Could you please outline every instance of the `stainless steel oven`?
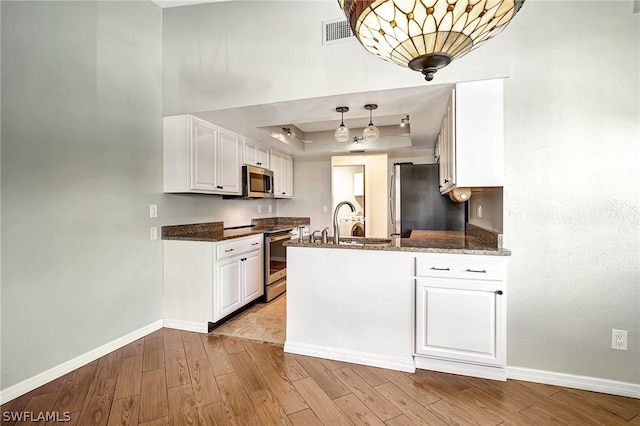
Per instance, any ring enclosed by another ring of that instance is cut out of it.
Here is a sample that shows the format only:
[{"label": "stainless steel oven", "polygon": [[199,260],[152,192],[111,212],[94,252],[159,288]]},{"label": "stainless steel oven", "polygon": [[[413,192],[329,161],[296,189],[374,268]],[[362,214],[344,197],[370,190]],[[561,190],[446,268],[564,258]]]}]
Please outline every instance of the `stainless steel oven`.
[{"label": "stainless steel oven", "polygon": [[285,241],[290,240],[293,227],[279,226],[280,227],[265,228],[264,233],[265,237],[264,251],[265,257],[264,261],[265,269],[264,279],[265,285],[264,301],[269,302],[286,291],[286,246],[284,246]]}]

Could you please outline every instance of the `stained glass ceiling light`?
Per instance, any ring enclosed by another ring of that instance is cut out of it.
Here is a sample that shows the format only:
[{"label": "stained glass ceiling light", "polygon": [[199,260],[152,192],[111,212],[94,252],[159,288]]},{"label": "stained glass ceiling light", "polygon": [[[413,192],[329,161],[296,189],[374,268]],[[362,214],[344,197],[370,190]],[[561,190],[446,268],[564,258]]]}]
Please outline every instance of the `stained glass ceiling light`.
[{"label": "stained glass ceiling light", "polygon": [[465,55],[502,31],[520,9],[525,0],[337,0],[346,16],[354,33],[365,49],[385,60],[422,72],[427,81],[432,81],[435,71],[449,64],[452,60]]}]

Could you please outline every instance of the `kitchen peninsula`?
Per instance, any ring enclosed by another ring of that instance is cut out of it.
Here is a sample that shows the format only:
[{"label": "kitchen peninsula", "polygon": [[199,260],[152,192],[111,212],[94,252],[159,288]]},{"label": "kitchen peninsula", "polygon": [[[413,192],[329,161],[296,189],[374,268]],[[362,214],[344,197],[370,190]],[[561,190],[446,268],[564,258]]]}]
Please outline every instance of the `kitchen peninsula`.
[{"label": "kitchen peninsula", "polygon": [[411,238],[393,238],[386,244],[379,240],[348,238],[339,244],[291,241],[287,243],[288,255],[287,334],[285,352],[307,355],[411,372],[421,368],[502,380],[506,380],[506,259],[511,253],[502,247],[501,236],[468,224],[466,232],[440,231],[415,231]]}]

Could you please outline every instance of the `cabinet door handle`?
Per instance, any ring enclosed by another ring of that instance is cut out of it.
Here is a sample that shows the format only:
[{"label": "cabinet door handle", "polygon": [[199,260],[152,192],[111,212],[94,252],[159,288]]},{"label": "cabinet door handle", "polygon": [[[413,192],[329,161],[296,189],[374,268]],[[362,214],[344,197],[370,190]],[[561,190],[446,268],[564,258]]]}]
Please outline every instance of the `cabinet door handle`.
[{"label": "cabinet door handle", "polygon": [[217,189],[223,189],[223,186],[218,186],[220,185],[216,186]]},{"label": "cabinet door handle", "polygon": [[261,244],[259,243],[255,242],[257,243],[252,243],[253,246]]},{"label": "cabinet door handle", "polygon": [[503,291],[502,290],[498,290],[494,292],[496,293],[494,294],[499,295],[503,295]]},{"label": "cabinet door handle", "polygon": [[448,271],[451,269],[449,268],[442,268],[432,267],[429,269],[439,271]]},{"label": "cabinet door handle", "polygon": [[231,248],[229,249],[225,249],[225,252],[230,252],[234,250],[235,249]]},{"label": "cabinet door handle", "polygon": [[488,271],[484,270],[480,270],[466,269],[466,272],[479,273],[485,273]]}]

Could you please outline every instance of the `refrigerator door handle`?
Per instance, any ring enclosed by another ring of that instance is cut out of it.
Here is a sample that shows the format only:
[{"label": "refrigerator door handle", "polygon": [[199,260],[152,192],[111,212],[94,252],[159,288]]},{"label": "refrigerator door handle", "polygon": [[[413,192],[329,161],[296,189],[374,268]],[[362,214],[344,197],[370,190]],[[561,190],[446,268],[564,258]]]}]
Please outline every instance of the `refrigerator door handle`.
[{"label": "refrigerator door handle", "polygon": [[390,215],[392,227],[392,232],[395,232],[395,227],[394,202],[394,189],[395,187],[394,182],[395,176],[392,172],[390,179],[389,199],[389,203]]}]

